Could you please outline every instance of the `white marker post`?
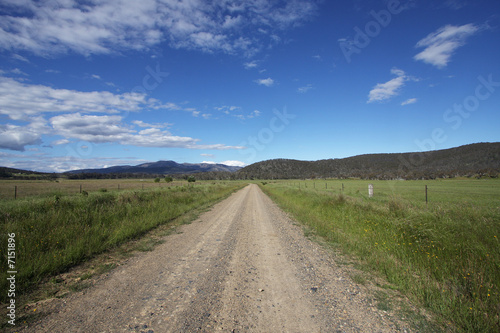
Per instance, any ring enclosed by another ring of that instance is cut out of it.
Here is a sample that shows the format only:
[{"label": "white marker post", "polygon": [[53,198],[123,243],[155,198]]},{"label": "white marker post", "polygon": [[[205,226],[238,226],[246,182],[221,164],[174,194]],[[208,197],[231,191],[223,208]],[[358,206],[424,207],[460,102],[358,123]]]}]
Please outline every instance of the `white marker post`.
[{"label": "white marker post", "polygon": [[373,198],[373,192],[374,194],[373,189],[373,185],[371,184],[369,184],[368,189],[370,199],[372,196]]}]

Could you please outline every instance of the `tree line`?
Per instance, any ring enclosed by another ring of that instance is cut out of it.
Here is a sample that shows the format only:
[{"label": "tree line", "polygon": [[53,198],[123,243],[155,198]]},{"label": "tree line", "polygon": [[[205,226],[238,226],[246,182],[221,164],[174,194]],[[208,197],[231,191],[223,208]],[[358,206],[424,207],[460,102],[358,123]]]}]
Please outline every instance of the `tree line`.
[{"label": "tree line", "polygon": [[497,178],[500,171],[500,143],[479,143],[443,150],[424,152],[384,154],[369,154],[340,159],[331,159],[315,161],[303,161],[287,159],[276,159],[255,163],[237,171],[240,179],[293,179],[336,178],[340,179],[349,178],[374,179],[386,180],[393,179],[427,179],[465,177],[488,177]]}]

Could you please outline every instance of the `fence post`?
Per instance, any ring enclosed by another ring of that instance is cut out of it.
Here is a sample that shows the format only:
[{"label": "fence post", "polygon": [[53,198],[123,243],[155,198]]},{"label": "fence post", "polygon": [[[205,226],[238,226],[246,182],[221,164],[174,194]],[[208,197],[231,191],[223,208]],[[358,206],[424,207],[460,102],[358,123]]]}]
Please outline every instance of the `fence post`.
[{"label": "fence post", "polygon": [[373,189],[373,184],[369,184],[368,188],[369,192],[369,196],[370,198],[373,197],[374,192]]},{"label": "fence post", "polygon": [[82,191],[82,184],[80,184],[79,194],[80,193],[81,195]]},{"label": "fence post", "polygon": [[15,199],[17,199],[17,184],[15,187]]},{"label": "fence post", "polygon": [[428,187],[429,186],[425,185],[425,196],[426,206],[428,203]]}]

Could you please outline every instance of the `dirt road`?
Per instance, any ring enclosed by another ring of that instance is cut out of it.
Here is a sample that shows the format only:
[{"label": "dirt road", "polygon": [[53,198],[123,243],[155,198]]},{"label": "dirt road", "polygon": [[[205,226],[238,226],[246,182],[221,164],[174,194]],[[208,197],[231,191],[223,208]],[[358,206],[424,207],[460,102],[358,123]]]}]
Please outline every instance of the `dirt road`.
[{"label": "dirt road", "polygon": [[256,185],[249,185],[218,204],[191,224],[182,226],[177,234],[167,236],[166,241],[151,252],[140,254],[116,269],[92,287],[61,300],[54,313],[24,331],[31,332],[190,332],[194,331],[255,332],[393,332],[398,331],[385,314],[369,304],[365,293],[349,279],[344,270],[336,265],[331,254],[304,237],[301,228],[275,205]]}]

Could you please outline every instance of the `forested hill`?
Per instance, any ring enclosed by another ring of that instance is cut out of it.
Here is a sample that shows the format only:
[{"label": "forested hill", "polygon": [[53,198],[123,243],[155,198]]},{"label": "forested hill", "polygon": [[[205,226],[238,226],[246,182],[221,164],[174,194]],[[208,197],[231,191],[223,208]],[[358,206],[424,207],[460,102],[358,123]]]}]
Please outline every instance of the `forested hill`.
[{"label": "forested hill", "polygon": [[449,149],[425,152],[380,154],[369,154],[340,159],[331,159],[315,161],[304,161],[288,159],[273,159],[252,164],[238,171],[238,178],[248,179],[252,178],[265,179],[290,179],[313,178],[338,178],[357,177],[367,179],[423,179],[444,178],[462,176],[486,176],[497,177],[500,170],[500,143],[477,143]]}]

